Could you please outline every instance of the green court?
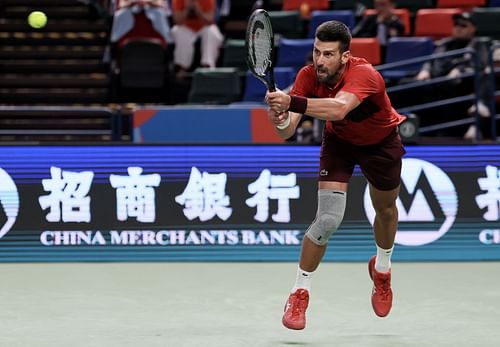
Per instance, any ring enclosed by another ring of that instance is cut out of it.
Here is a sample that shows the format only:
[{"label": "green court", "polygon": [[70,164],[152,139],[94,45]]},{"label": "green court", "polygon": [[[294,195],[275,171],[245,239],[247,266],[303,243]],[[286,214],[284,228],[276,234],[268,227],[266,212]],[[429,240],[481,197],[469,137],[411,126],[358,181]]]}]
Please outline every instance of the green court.
[{"label": "green court", "polygon": [[0,296],[0,347],[22,346],[37,347],[48,346],[81,347],[218,346],[412,346],[500,346],[500,262],[456,263],[393,263],[394,304],[392,313],[385,319],[377,318],[371,310],[370,299],[371,286],[365,263],[323,263],[315,275],[308,314],[308,325],[304,331],[290,331],[281,326],[282,309],[295,277],[296,265],[292,263],[113,263],[59,264],[0,264],[1,291]]}]

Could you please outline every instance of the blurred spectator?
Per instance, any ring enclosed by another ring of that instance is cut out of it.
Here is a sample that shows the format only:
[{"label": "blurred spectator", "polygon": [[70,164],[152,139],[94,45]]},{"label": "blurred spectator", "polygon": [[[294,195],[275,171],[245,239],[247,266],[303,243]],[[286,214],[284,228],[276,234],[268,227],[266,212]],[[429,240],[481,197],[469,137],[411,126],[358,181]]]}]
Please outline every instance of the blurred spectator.
[{"label": "blurred spectator", "polygon": [[230,15],[231,0],[217,0],[216,5],[216,17],[215,22],[217,22],[218,23],[221,19],[226,17]]},{"label": "blurred spectator", "polygon": [[[474,49],[479,52],[485,49],[482,42],[475,37],[476,30],[476,26],[470,13],[466,12],[453,15],[454,26],[453,27],[452,35],[436,42],[436,47],[434,53],[441,53],[453,50],[469,47]],[[453,77],[458,77],[460,73],[473,71],[474,63],[471,56],[467,55],[463,56],[457,56],[435,60],[424,64],[421,70],[415,78],[417,80],[427,80],[431,78],[444,76]]]},{"label": "blurred spectator", "polygon": [[[436,42],[436,47],[434,53],[441,53],[464,48],[471,48],[475,50],[479,56],[481,72],[487,66],[487,47],[484,42],[475,36],[476,30],[476,25],[471,13],[467,12],[457,14],[453,15],[454,26],[453,27],[452,35]],[[446,76],[454,79],[451,84],[441,89],[455,90],[461,82],[459,78],[463,73],[474,72],[474,60],[471,54],[464,54],[464,55],[438,59],[425,63],[415,79],[420,81],[427,80],[432,78]],[[487,105],[487,95],[488,81],[485,74],[481,73],[480,92],[477,112],[482,118],[490,117],[490,111]],[[476,128],[473,124],[465,134],[463,138],[471,139],[476,137]],[[469,114],[473,114],[477,111],[474,104],[469,110]]]},{"label": "blurred spectator", "polygon": [[173,43],[167,18],[170,10],[167,0],[118,0],[115,4],[115,11],[113,17],[113,22],[110,41],[115,44],[135,27],[135,15],[144,12],[144,14],[150,21],[154,30],[161,36],[166,43]]},{"label": "blurred spectator", "polygon": [[215,23],[216,5],[215,0],[172,0],[172,14],[175,25],[172,29],[172,34],[175,44],[174,57],[177,73],[176,75],[177,79],[183,79],[186,75],[186,73],[192,65],[195,51],[195,44],[199,37],[201,41],[201,60],[200,65],[206,67],[215,67],[219,55],[219,51],[223,41],[223,36]]},{"label": "blurred spectator", "polygon": [[86,5],[87,5],[98,18],[109,19],[109,14],[107,10],[108,8],[109,10],[109,0],[77,0],[77,1]]},{"label": "blurred spectator", "polygon": [[399,36],[403,36],[405,29],[404,25],[400,19],[393,11],[395,8],[395,0],[375,0],[374,6],[378,13],[373,15],[368,15],[362,18],[358,25],[353,29],[352,34],[353,37],[377,37],[382,49],[382,57],[385,57],[385,48],[387,45],[389,38]]}]

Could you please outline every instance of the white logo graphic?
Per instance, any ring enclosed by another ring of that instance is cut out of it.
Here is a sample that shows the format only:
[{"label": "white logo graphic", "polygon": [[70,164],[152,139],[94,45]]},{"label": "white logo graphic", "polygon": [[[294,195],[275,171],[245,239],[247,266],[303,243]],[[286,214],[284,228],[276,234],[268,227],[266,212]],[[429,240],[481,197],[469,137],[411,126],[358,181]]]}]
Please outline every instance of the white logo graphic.
[{"label": "white logo graphic", "polygon": [[15,222],[18,214],[19,208],[19,196],[16,185],[12,179],[7,173],[7,172],[0,168],[0,205],[2,208],[7,219],[5,223],[0,227],[0,238],[2,237],[11,229]]},{"label": "white logo graphic", "polygon": [[[448,175],[438,167],[426,161],[412,158],[403,159],[401,178],[402,182],[402,191],[405,187],[407,192],[413,196],[410,206],[406,209],[399,197],[396,202],[399,214],[399,222],[426,222],[429,224],[435,225],[437,219],[435,213],[443,214],[444,220],[438,228],[425,228],[425,230],[411,230],[397,231],[395,242],[407,246],[418,246],[432,243],[441,237],[450,229],[454,222],[456,217],[458,206],[458,200],[456,191],[454,185]],[[441,211],[433,210],[421,187],[417,185],[422,178],[426,179]],[[375,214],[370,198],[368,184],[364,196],[364,202],[365,212],[370,222],[373,225]]]}]

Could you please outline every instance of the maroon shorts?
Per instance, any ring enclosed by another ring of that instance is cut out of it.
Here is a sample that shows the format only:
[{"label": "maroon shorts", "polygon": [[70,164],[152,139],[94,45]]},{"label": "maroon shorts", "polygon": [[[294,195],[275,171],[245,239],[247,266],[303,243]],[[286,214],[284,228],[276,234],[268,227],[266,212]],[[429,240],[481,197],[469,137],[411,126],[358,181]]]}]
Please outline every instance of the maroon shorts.
[{"label": "maroon shorts", "polygon": [[397,128],[382,141],[380,143],[372,145],[354,145],[333,135],[325,131],[321,148],[320,161],[319,181],[333,181],[347,183],[352,175],[355,165],[359,165],[364,175],[367,179],[376,189],[386,191],[395,189],[399,186],[402,163],[402,157],[406,152],[401,141]]}]

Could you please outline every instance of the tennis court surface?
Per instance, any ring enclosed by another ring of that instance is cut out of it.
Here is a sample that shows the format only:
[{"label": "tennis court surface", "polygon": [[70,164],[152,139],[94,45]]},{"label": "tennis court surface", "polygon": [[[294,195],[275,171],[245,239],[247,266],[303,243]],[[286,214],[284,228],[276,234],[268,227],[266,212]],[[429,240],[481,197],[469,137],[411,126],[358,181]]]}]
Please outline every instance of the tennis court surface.
[{"label": "tennis court surface", "polygon": [[168,346],[176,347],[247,346],[454,346],[500,346],[500,262],[457,263],[393,263],[394,304],[392,313],[385,319],[377,318],[372,311],[369,300],[371,287],[365,263],[323,263],[315,275],[308,314],[308,325],[304,331],[289,331],[281,325],[282,309],[295,277],[296,265],[292,263],[130,263],[0,264],[1,291],[0,296],[0,346],[131,347]]}]

